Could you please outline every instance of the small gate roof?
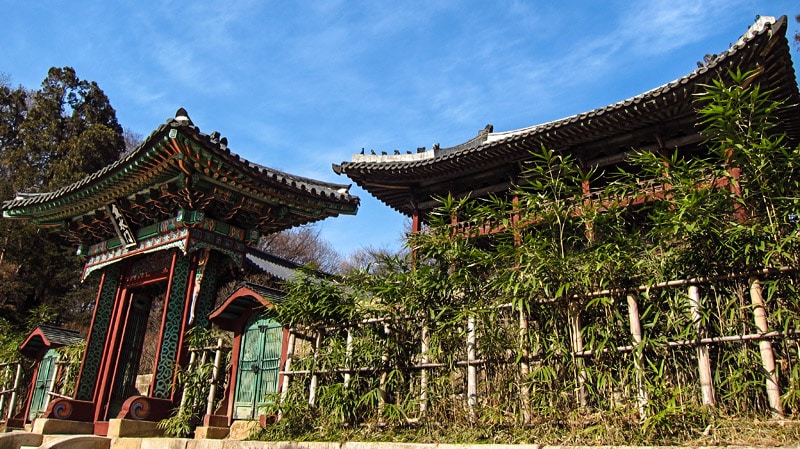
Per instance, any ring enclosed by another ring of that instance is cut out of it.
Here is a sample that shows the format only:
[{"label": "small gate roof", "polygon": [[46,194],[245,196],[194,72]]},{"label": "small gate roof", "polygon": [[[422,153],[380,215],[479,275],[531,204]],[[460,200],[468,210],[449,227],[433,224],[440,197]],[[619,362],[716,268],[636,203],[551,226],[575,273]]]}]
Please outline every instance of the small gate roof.
[{"label": "small gate roof", "polygon": [[[248,317],[255,309],[266,309],[281,301],[285,294],[278,289],[246,281],[209,315],[210,320],[221,328],[227,330],[235,330],[236,324],[244,317]],[[245,258],[248,264],[280,281],[290,281],[300,276],[301,265],[274,255],[249,247]]]},{"label": "small gate roof", "polygon": [[19,350],[23,355],[30,358],[34,358],[41,353],[43,349],[54,349],[59,347],[82,343],[86,340],[77,332],[78,331],[43,325],[35,328],[26,338],[24,342],[20,345]]}]

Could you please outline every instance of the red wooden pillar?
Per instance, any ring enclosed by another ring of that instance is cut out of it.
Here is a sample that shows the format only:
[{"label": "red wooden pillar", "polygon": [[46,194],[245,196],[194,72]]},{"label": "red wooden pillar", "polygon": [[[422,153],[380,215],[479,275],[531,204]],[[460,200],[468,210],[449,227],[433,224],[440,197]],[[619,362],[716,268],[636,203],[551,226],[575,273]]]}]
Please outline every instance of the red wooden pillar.
[{"label": "red wooden pillar", "polygon": [[[119,346],[123,335],[125,323],[123,318],[127,315],[129,302],[127,288],[123,285],[119,285],[114,296],[114,305],[106,337],[103,346],[103,352],[92,399],[94,405],[93,422],[107,421],[108,417],[106,416],[108,403],[113,383],[113,377],[116,370],[116,364],[119,357]],[[99,432],[104,434],[105,429],[95,429]]]},{"label": "red wooden pillar", "polygon": [[[412,234],[420,233],[422,229],[421,215],[421,211],[415,208],[412,213],[412,217],[411,230]],[[411,265],[412,271],[416,264],[417,253],[416,249],[412,244],[411,253]]]}]

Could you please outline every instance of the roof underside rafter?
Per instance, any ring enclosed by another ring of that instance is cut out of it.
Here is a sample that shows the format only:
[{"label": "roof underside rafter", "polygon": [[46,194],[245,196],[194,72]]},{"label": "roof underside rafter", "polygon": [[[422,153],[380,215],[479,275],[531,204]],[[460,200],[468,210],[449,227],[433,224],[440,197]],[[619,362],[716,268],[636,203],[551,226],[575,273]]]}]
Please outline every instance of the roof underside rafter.
[{"label": "roof underside rafter", "polygon": [[[506,192],[513,183],[519,182],[523,163],[530,158],[530,153],[543,147],[572,155],[584,166],[601,168],[623,162],[627,153],[637,150],[696,150],[705,139],[696,128],[695,95],[715,79],[727,79],[729,70],[757,70],[756,80],[765,88],[774,90],[778,98],[788,105],[800,105],[800,98],[786,34],[786,16],[776,20],[762,17],[737,43],[693,72],[679,79],[627,100],[584,113],[547,123],[516,130],[494,133],[490,126],[470,141],[450,148],[440,148],[409,154],[381,155],[354,155],[352,161],[334,165],[334,172],[344,174],[381,201],[402,213],[410,216],[416,211],[425,212],[438,204],[435,198],[449,193],[455,196],[480,195]],[[800,143],[800,108],[789,107],[780,112],[781,127],[792,144]]]},{"label": "roof underside rafter", "polygon": [[4,218],[29,219],[40,226],[59,226],[74,243],[88,244],[112,238],[115,232],[107,207],[114,202],[135,229],[172,218],[181,210],[202,211],[211,218],[247,230],[255,230],[267,234],[341,214],[355,214],[360,200],[348,193],[349,186],[322,182],[292,175],[248,162],[228,150],[226,142],[216,133],[209,135],[201,133],[181,110],[176,117],[154,131],[139,147],[124,155],[116,162],[73,184],[53,192],[23,195],[2,204]]}]

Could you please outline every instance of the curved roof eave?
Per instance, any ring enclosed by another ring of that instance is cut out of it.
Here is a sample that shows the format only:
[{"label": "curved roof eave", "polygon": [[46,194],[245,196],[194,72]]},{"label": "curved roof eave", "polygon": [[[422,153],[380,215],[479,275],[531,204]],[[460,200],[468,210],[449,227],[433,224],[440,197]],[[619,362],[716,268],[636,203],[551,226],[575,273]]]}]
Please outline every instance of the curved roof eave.
[{"label": "curved roof eave", "polygon": [[125,170],[135,166],[137,161],[147,157],[147,152],[159,145],[173,130],[177,130],[238,169],[246,172],[260,181],[285,189],[302,196],[345,206],[339,212],[354,213],[360,202],[359,198],[348,193],[351,185],[325,182],[290,174],[247,161],[228,149],[226,139],[218,137],[220,133],[204,134],[192,123],[184,109],[180,107],[175,118],[171,118],[157,128],[136,148],[123,154],[115,162],[80,180],[54,191],[41,193],[18,193],[16,197],[0,204],[0,208],[4,217],[23,218],[30,216],[25,214],[11,215],[7,211],[15,210],[19,211],[35,206],[45,207],[49,204],[55,205],[59,202],[68,201],[71,196],[97,189],[117,176],[124,175]]},{"label": "curved roof eave", "polygon": [[[453,171],[459,165],[472,165],[482,158],[513,157],[525,157],[518,152],[525,153],[529,148],[548,140],[557,139],[559,132],[574,132],[579,127],[582,135],[588,135],[587,130],[599,130],[605,126],[602,119],[615,114],[641,118],[661,108],[670,107],[692,96],[700,83],[708,82],[712,76],[725,75],[720,72],[735,64],[735,57],[744,53],[759,39],[771,40],[775,36],[784,37],[787,25],[785,15],[779,19],[761,17],[755,25],[730,48],[690,74],[625,100],[596,109],[549,122],[509,131],[483,134],[465,143],[449,148],[428,150],[423,153],[394,155],[354,155],[352,161],[333,165],[335,173],[347,175],[363,188],[364,179],[379,173],[394,178],[416,173],[422,176],[437,172]],[[795,82],[791,84],[793,98],[800,99]]]}]

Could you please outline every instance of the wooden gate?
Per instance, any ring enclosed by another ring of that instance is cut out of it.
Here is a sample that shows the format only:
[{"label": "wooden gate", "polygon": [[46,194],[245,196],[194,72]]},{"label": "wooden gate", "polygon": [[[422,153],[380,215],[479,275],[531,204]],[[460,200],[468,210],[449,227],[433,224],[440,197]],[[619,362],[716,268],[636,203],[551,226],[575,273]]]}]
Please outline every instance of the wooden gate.
[{"label": "wooden gate", "polygon": [[45,411],[50,399],[49,393],[53,382],[53,378],[56,373],[59,356],[58,352],[53,349],[49,349],[41,360],[34,385],[28,416],[28,419],[32,420],[40,416]]},{"label": "wooden gate", "polygon": [[257,315],[249,320],[243,332],[240,353],[234,407],[234,419],[255,419],[258,414],[259,407],[267,403],[267,396],[278,392],[278,381],[282,351],[283,329],[280,324],[268,318]]}]

